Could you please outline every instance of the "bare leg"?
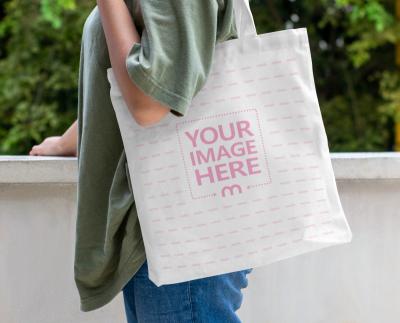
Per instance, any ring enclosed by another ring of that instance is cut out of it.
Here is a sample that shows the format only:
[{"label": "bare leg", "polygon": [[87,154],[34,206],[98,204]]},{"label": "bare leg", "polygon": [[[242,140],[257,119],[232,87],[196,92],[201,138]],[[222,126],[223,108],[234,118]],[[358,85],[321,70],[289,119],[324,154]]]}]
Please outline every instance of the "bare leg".
[{"label": "bare leg", "polygon": [[77,119],[65,132],[62,136],[54,136],[45,138],[39,145],[34,145],[28,155],[36,156],[40,155],[63,156],[77,156]]}]

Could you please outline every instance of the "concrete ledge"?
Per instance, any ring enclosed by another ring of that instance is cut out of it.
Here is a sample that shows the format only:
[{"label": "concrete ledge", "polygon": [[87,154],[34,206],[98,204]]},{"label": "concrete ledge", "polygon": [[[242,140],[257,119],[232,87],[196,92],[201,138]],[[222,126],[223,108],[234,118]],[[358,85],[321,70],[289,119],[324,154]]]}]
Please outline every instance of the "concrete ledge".
[{"label": "concrete ledge", "polygon": [[77,181],[77,157],[65,157],[19,156],[0,156],[0,184],[39,183],[75,184]]},{"label": "concrete ledge", "polygon": [[[243,290],[243,303],[238,313],[242,322],[261,323],[269,322],[302,323],[317,323],[360,322],[364,323],[389,322],[398,322],[400,315],[399,301],[400,297],[400,237],[399,233],[400,223],[399,211],[400,207],[400,153],[331,153],[331,158],[337,182],[341,203],[353,234],[353,242],[312,252],[254,269],[249,278],[249,286]],[[125,323],[122,293],[104,307],[88,313],[80,312],[78,292],[75,285],[73,272],[77,203],[77,159],[73,157],[0,156],[0,323],[30,322],[35,323]]]},{"label": "concrete ledge", "polygon": [[[73,184],[77,182],[77,157],[53,157],[31,156],[0,156],[0,184],[37,183],[42,183]],[[386,179],[395,180],[400,179],[400,152],[374,152],[372,153],[330,153],[336,180]]]},{"label": "concrete ledge", "polygon": [[367,179],[376,180],[380,179],[391,180],[400,180],[400,152],[377,152],[365,153],[361,152],[359,153],[330,153],[336,180],[360,180]]}]

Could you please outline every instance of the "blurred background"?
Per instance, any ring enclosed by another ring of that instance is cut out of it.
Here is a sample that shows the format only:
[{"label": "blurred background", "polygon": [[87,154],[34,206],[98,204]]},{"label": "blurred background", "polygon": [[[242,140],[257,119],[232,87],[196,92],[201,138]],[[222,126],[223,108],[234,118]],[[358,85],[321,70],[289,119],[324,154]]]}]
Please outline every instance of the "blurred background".
[{"label": "blurred background", "polygon": [[[400,151],[400,0],[275,0],[249,0],[259,34],[290,28],[306,27],[309,35],[317,91],[331,152],[380,151]],[[26,155],[33,145],[39,143],[48,136],[61,135],[77,117],[77,84],[81,35],[84,21],[97,1],[89,0],[1,0],[0,8],[0,155]]]}]

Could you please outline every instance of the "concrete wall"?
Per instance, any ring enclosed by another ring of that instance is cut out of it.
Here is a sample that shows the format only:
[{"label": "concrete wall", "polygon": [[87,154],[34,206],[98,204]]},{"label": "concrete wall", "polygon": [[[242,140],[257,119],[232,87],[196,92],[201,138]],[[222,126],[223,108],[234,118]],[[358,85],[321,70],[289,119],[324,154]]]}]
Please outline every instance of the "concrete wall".
[{"label": "concrete wall", "polygon": [[[353,241],[349,244],[331,247],[289,259],[261,268],[256,268],[249,277],[249,287],[244,290],[244,303],[239,313],[244,323],[398,323],[400,319],[400,153],[376,153],[370,154],[331,154],[341,201],[353,233]],[[76,158],[1,156],[0,161],[0,323],[81,323],[85,322],[108,323],[124,323],[125,319],[121,294],[106,306],[96,311],[85,313],[79,311],[79,300],[73,279],[74,232],[75,228]]]}]

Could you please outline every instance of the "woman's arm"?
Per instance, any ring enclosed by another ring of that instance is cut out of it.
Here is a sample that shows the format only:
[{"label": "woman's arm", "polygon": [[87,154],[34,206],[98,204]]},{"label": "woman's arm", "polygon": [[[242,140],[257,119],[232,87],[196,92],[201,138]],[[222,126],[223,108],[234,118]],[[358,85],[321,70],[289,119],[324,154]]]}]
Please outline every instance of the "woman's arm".
[{"label": "woman's arm", "polygon": [[116,80],[120,88],[123,97],[132,115],[138,124],[144,126],[156,123],[163,118],[166,114],[170,112],[170,108],[155,100],[140,90],[130,78],[126,68],[126,58],[130,49],[134,43],[140,42],[140,37],[133,22],[128,9],[123,0],[96,0],[99,10],[108,48],[111,63]]}]

